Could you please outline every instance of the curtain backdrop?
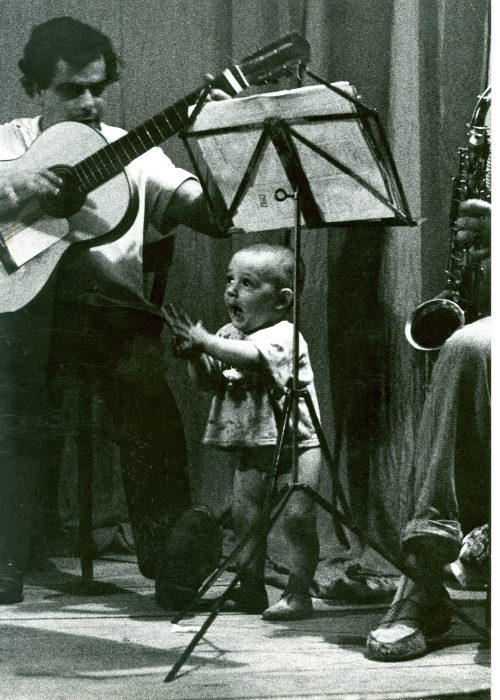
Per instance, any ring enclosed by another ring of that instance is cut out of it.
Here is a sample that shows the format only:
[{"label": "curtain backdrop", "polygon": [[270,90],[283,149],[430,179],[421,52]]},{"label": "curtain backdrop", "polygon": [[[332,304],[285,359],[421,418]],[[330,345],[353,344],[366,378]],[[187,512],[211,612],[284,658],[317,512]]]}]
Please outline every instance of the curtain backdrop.
[{"label": "curtain backdrop", "polygon": [[[308,273],[301,308],[301,330],[309,343],[325,435],[335,455],[355,520],[386,545],[395,544],[405,504],[405,489],[413,446],[413,433],[422,398],[422,357],[404,341],[405,320],[418,303],[445,288],[451,179],[456,171],[458,148],[466,143],[466,128],[478,95],[487,84],[488,0],[146,0],[138,4],[135,0],[4,0],[0,7],[0,121],[37,114],[38,106],[22,92],[17,64],[33,24],[66,13],[95,25],[110,36],[123,60],[122,80],[111,88],[106,121],[129,129],[201,84],[204,73],[221,71],[233,57],[242,57],[293,29],[304,35],[312,46],[311,69],[329,81],[347,80],[355,86],[365,102],[378,110],[389,139],[413,217],[421,222],[418,226],[383,229],[375,226],[303,232],[303,251]],[[239,234],[230,241],[212,241],[185,228],[177,232],[174,258],[167,285],[167,297],[214,331],[225,322],[222,298],[224,271],[231,252],[261,237],[283,239],[283,234]],[[208,454],[199,446],[209,401],[188,383],[185,364],[171,358],[168,376],[180,407],[189,443],[190,473],[195,500],[220,510],[229,502],[232,472],[229,459]],[[116,468],[116,449],[107,442],[101,446],[96,521],[122,508],[116,496],[121,487]],[[71,514],[75,496],[70,444],[66,452],[66,485],[62,490],[64,507]],[[322,557],[338,551],[329,517],[320,514]],[[178,165],[191,167],[182,143],[174,137],[163,147]],[[330,498],[330,482],[326,468],[322,491]]]}]

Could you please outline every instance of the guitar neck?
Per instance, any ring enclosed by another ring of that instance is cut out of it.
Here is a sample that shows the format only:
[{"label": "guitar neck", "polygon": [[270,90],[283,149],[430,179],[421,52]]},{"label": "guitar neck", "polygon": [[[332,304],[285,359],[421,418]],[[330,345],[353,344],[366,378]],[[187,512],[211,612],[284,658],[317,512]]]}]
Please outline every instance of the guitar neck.
[{"label": "guitar neck", "polygon": [[[90,192],[106,182],[122,171],[125,166],[150,149],[162,143],[185,127],[189,120],[188,110],[189,106],[195,103],[201,93],[200,88],[186,96],[118,139],[100,149],[77,164],[74,169],[82,188],[86,192]],[[234,66],[225,71],[212,82],[212,86],[219,88],[233,96],[249,85],[238,66]]]},{"label": "guitar neck", "polygon": [[[160,144],[182,129],[189,122],[188,107],[196,102],[201,93],[201,89],[193,92],[115,141],[103,147],[73,167],[78,189],[82,194],[86,194],[117,175],[128,164],[151,148]],[[250,85],[266,84],[280,75],[289,73],[291,65],[297,65],[297,60],[307,60],[310,48],[308,42],[296,33],[292,33],[243,60],[241,65],[232,65],[211,82],[212,87],[219,88],[233,97]]]}]

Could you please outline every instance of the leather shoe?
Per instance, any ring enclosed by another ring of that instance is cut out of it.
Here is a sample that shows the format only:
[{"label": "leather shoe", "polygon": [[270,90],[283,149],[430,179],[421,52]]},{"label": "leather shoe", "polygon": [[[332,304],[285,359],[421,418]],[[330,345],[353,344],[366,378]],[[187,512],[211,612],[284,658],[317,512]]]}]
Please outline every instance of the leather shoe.
[{"label": "leather shoe", "polygon": [[204,581],[218,566],[222,553],[222,531],[216,518],[210,510],[202,506],[196,506],[185,511],[179,518],[171,531],[159,561],[159,565],[155,581],[155,597],[159,606],[167,610],[180,610],[190,605]]},{"label": "leather shoe", "polygon": [[20,602],[23,600],[23,577],[22,572],[10,561],[5,562],[0,562],[0,604],[12,604]]},{"label": "leather shoe", "polygon": [[366,656],[371,659],[379,661],[402,661],[420,656],[429,651],[428,639],[445,633],[451,627],[451,614],[447,606],[447,595],[444,590],[433,595],[426,595],[415,587],[408,595],[394,602],[377,629],[372,631],[367,639],[366,650]]},{"label": "leather shoe", "polygon": [[141,573],[145,578],[154,579],[156,578],[161,558],[166,547],[169,530],[169,521],[167,516],[154,518],[150,516],[144,516],[136,523],[132,524],[138,566]]},{"label": "leather shoe", "polygon": [[240,583],[232,592],[232,597],[226,600],[223,609],[224,612],[241,612],[249,614],[260,614],[264,612],[269,604],[267,592],[265,586],[264,580],[256,577],[246,572],[242,577]]}]

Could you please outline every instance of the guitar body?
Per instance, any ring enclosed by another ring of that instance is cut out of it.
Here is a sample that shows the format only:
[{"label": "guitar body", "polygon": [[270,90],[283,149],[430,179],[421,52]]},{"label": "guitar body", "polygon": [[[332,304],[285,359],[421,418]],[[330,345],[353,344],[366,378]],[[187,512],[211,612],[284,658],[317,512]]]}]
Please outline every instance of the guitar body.
[{"label": "guitar body", "polygon": [[[133,188],[124,170],[89,193],[78,210],[67,217],[48,214],[36,199],[27,202],[9,219],[0,219],[0,235],[3,240],[2,246],[15,265],[6,264],[5,256],[0,256],[0,312],[15,311],[31,301],[46,283],[66,250],[75,244],[88,247],[114,240],[125,233],[136,214],[137,204]],[[108,143],[101,133],[83,124],[72,122],[62,122],[51,127],[41,134],[23,156],[17,159],[0,162],[0,174],[5,177],[19,169],[39,170],[56,166],[73,166],[97,151]]]}]

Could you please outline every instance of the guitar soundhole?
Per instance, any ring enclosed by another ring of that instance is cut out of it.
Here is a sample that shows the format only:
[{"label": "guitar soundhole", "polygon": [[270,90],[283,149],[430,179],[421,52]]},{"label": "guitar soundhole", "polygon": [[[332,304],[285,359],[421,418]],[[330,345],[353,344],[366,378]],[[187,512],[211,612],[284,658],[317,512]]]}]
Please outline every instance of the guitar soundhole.
[{"label": "guitar soundhole", "polygon": [[57,165],[49,168],[62,179],[63,184],[60,190],[59,194],[48,194],[41,198],[40,203],[43,210],[52,217],[59,218],[66,218],[74,214],[81,209],[85,201],[86,193],[81,191],[81,183],[75,174],[73,168],[65,165]]}]

